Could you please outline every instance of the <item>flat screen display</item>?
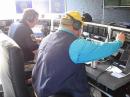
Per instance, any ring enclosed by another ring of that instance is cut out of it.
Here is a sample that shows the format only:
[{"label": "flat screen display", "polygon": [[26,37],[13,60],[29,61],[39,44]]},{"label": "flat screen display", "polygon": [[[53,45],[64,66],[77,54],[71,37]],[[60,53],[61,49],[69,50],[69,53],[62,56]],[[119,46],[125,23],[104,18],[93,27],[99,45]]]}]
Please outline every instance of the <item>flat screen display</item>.
[{"label": "flat screen display", "polygon": [[97,40],[104,42],[107,38],[108,35],[107,28],[103,27],[96,26],[90,25],[85,26],[83,28],[83,32],[87,32],[89,34],[89,38]]},{"label": "flat screen display", "polygon": [[27,8],[32,8],[32,1],[30,0],[16,0],[16,13],[23,13],[23,10]]}]

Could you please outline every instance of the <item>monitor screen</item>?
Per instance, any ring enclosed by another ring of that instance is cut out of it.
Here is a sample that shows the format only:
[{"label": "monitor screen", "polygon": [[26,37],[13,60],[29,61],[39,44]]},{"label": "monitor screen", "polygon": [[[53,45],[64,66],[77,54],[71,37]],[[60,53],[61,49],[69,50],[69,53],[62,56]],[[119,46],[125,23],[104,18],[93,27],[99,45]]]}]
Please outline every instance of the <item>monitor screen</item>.
[{"label": "monitor screen", "polygon": [[30,0],[25,1],[27,0],[16,0],[16,12],[19,13],[23,13],[23,10],[27,8],[32,8],[32,1]]},{"label": "monitor screen", "polygon": [[83,32],[84,32],[88,33],[89,37],[89,38],[94,39],[99,41],[103,41],[104,42],[107,38],[108,35],[107,28],[103,27],[96,26],[92,25],[88,25],[83,27]]}]

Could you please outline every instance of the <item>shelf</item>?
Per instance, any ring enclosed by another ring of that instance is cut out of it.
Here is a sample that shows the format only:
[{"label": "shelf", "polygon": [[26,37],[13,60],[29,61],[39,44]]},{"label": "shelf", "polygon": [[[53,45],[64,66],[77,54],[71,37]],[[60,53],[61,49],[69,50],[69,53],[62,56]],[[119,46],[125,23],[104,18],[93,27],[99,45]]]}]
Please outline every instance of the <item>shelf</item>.
[{"label": "shelf", "polygon": [[107,5],[109,6],[104,6],[104,8],[130,8],[130,6],[111,6]]},{"label": "shelf", "polygon": [[103,0],[104,6],[104,8],[130,8],[130,0]]}]

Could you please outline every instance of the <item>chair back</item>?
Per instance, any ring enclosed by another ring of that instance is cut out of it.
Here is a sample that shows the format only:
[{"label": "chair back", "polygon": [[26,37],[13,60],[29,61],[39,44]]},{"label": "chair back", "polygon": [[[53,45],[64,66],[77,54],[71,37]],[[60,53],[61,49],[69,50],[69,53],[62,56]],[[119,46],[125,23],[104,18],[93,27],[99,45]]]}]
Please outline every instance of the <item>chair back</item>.
[{"label": "chair back", "polygon": [[14,41],[6,35],[1,31],[0,32],[0,77],[2,84],[4,95],[4,97],[30,97],[29,93],[27,89],[27,87],[25,83],[24,72],[24,63],[22,50],[20,48],[16,43],[15,41]]}]

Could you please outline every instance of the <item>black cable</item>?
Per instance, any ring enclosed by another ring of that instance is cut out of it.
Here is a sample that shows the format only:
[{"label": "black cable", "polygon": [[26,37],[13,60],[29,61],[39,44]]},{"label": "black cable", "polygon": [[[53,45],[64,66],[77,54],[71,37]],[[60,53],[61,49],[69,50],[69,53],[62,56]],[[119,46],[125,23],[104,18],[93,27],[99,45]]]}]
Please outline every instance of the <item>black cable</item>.
[{"label": "black cable", "polygon": [[[96,80],[96,83],[98,83],[98,79],[101,75],[105,73],[107,71],[104,71],[102,72],[97,76],[95,80]],[[94,97],[94,94],[93,96],[95,89],[93,86],[93,90],[91,92],[91,96]]]},{"label": "black cable", "polygon": [[[102,72],[97,76],[95,80],[96,80],[96,83],[99,83],[97,81],[100,76],[106,72],[107,71],[104,71]],[[95,89],[94,86],[92,90],[91,88],[91,93],[89,94],[93,97],[94,97],[94,93]]]},{"label": "black cable", "polygon": [[95,81],[96,80],[97,83],[99,77],[106,72],[108,72],[106,70],[102,72],[96,77]]},{"label": "black cable", "polygon": [[[108,69],[106,70],[102,72],[97,76],[95,80],[96,82],[97,84],[98,82],[98,78],[103,74],[106,72],[107,72]],[[90,94],[91,94],[92,97],[94,97],[94,95],[93,95],[95,90],[94,86],[93,89]],[[112,64],[111,66],[110,64],[111,68],[108,68],[111,69],[112,68]]]},{"label": "black cable", "polygon": [[112,68],[113,65],[111,63],[110,67],[111,65],[111,68],[108,69],[103,71],[97,76],[95,80],[96,80],[97,83],[98,81],[98,79],[99,77],[110,69]]}]

